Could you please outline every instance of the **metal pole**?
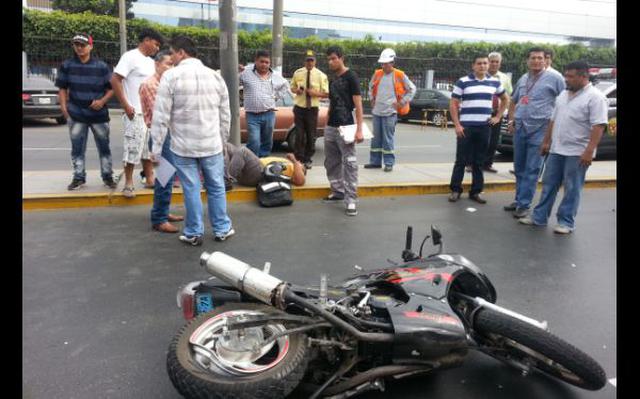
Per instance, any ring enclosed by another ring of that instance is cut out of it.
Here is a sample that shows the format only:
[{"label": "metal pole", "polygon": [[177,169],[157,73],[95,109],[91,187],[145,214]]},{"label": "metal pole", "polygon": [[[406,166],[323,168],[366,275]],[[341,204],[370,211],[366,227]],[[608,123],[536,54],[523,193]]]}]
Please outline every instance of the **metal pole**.
[{"label": "metal pole", "polygon": [[272,30],[273,28],[272,37],[272,68],[276,71],[282,73],[283,59],[283,0],[274,0],[273,5],[273,23]]},{"label": "metal pole", "polygon": [[121,55],[127,51],[126,34],[126,9],[125,0],[118,0],[119,8],[119,27],[120,45],[120,49]]},{"label": "metal pole", "polygon": [[231,114],[231,122],[229,142],[236,145],[241,145],[239,118],[240,109],[239,104],[238,56],[238,46],[236,24],[237,11],[236,0],[219,0],[219,16],[220,32],[219,36],[220,50],[220,72],[228,88]]}]

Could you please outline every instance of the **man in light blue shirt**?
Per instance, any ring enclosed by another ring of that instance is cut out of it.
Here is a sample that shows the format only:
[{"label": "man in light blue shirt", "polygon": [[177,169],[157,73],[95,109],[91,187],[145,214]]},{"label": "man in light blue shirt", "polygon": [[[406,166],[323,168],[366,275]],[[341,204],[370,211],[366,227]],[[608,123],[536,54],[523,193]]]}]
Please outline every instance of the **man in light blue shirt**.
[{"label": "man in light blue shirt", "polygon": [[565,75],[567,90],[563,91],[556,101],[556,106],[541,147],[541,155],[549,154],[543,178],[543,186],[540,200],[530,217],[519,219],[520,223],[527,225],[546,225],[560,186],[564,186],[564,196],[557,210],[558,225],[554,228],[554,233],[567,234],[574,230],[574,222],[587,169],[591,163],[597,147],[608,121],[608,105],[605,95],[589,82],[589,67],[586,62],[576,61],[565,66]]},{"label": "man in light blue shirt", "polygon": [[516,178],[516,187],[515,202],[503,208],[507,211],[513,211],[513,217],[520,218],[527,216],[536,188],[543,161],[540,151],[540,146],[553,111],[557,97],[565,88],[565,83],[561,76],[545,69],[545,49],[535,47],[528,50],[527,64],[530,71],[519,79],[514,90],[509,108],[509,132],[514,133],[514,166]]}]

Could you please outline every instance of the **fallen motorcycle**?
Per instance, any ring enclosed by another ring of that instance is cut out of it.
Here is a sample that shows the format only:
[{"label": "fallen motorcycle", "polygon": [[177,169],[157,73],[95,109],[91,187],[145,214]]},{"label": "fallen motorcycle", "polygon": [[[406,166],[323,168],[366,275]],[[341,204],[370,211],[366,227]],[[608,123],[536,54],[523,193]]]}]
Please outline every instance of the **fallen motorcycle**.
[{"label": "fallen motorcycle", "polygon": [[476,350],[498,359],[526,374],[537,370],[584,389],[599,390],[606,384],[606,375],[600,365],[589,356],[549,332],[546,324],[496,305],[496,291],[486,275],[473,263],[461,255],[443,253],[442,233],[433,225],[431,231],[433,244],[439,246],[438,252],[422,258],[422,249],[429,235],[423,241],[418,255],[411,251],[412,227],[407,228],[406,245],[402,254],[403,264],[383,269],[359,273],[338,287],[328,287],[326,276],[322,275],[319,287],[301,287],[282,281],[269,273],[269,263],[262,271],[221,252],[202,253],[200,262],[214,278],[190,283],[178,290],[178,305],[189,322],[177,334],[170,345],[167,360],[168,373],[175,388],[186,398],[284,398],[295,390],[310,398],[348,398],[370,390],[384,390],[385,380],[418,375],[436,370],[461,366],[469,350]]}]

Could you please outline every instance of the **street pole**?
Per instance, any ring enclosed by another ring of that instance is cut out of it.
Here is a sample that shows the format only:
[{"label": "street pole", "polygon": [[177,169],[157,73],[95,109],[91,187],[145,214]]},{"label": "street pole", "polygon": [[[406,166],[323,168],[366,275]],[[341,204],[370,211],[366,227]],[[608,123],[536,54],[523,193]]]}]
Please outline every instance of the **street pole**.
[{"label": "street pole", "polygon": [[118,0],[119,8],[119,25],[120,47],[120,51],[121,55],[127,51],[126,34],[126,9],[125,0]]},{"label": "street pole", "polygon": [[219,0],[219,17],[220,31],[219,35],[220,51],[220,72],[228,88],[231,117],[230,135],[229,142],[236,145],[241,145],[239,118],[240,109],[239,104],[238,56],[237,30],[236,23],[237,11],[236,0]]},{"label": "street pole", "polygon": [[272,43],[272,66],[274,70],[282,73],[283,59],[283,0],[274,0],[273,5],[273,10]]}]

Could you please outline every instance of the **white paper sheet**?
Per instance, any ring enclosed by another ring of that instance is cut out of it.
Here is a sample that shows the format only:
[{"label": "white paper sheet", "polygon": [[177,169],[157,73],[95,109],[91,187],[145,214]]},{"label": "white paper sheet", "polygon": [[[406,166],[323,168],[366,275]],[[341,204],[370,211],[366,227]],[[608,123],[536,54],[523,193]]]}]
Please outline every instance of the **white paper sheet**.
[{"label": "white paper sheet", "polygon": [[[355,135],[357,128],[357,124],[352,124],[354,125],[350,125],[340,126],[338,129],[345,142],[345,143],[349,144],[355,141]],[[369,139],[373,138],[373,135],[366,124],[364,122],[362,125],[362,131],[364,139]]]},{"label": "white paper sheet", "polygon": [[157,156],[158,163],[155,169],[155,177],[161,185],[162,187],[166,186],[170,179],[176,171],[175,167],[164,158],[160,156]]}]

